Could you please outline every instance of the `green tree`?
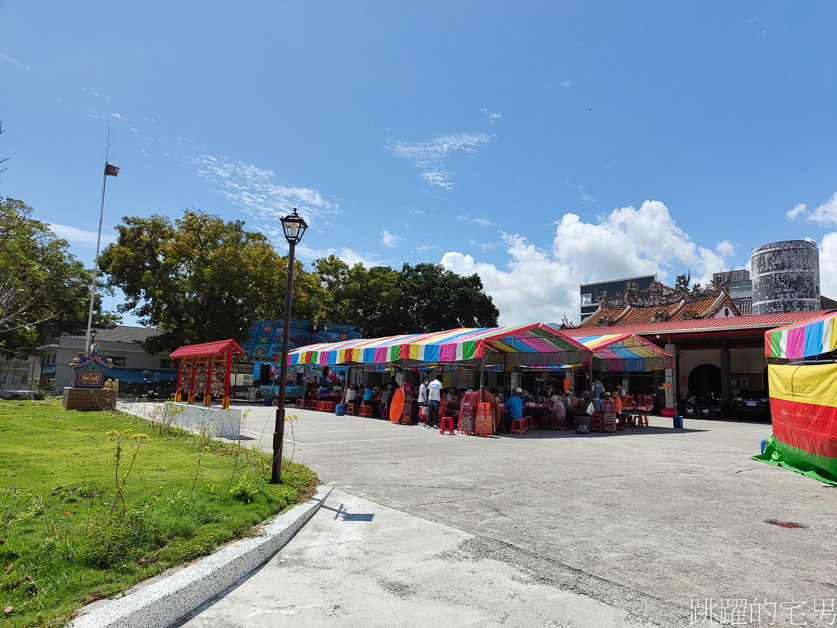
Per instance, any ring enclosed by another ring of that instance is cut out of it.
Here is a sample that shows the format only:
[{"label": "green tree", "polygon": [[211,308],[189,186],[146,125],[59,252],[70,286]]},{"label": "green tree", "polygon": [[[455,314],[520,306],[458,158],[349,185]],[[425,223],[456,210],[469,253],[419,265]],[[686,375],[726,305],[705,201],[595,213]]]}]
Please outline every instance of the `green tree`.
[{"label": "green tree", "polygon": [[325,292],[325,318],[331,321],[354,325],[361,329],[367,338],[405,333],[429,332],[459,327],[483,327],[496,326],[499,314],[490,297],[485,295],[479,275],[463,277],[434,264],[404,265],[400,273],[388,267],[373,267],[367,270],[360,264],[350,267],[334,255],[314,261],[314,270]]},{"label": "green tree", "polygon": [[[119,311],[135,313],[143,324],[160,328],[162,333],[148,342],[146,348],[153,352],[172,350],[178,346],[231,338],[241,342],[247,337],[249,324],[256,320],[275,320],[283,315],[288,260],[279,256],[263,234],[245,230],[243,221],[228,222],[199,210],[185,210],[183,217],[173,223],[168,217],[156,215],[149,218],[125,217],[118,227],[118,240],[103,251],[100,261],[101,270],[107,274],[109,285],[121,287],[127,301],[118,307]],[[321,285],[297,262],[292,306],[295,317],[317,318],[323,311]]]},{"label": "green tree", "polygon": [[[50,321],[70,321],[79,322],[87,320],[91,274],[68,250],[68,243],[51,232],[47,224],[32,218],[33,209],[20,201],[6,197],[0,199],[0,355],[22,355],[34,349],[40,325]],[[98,294],[95,309],[98,323],[102,320],[101,304]]]},{"label": "green tree", "polygon": [[464,277],[446,269],[440,265],[424,263],[413,266],[404,263],[399,278],[399,313],[392,318],[399,327],[398,333],[424,333],[455,328],[492,327],[497,325],[499,313],[490,296],[484,293],[480,277],[476,274]]}]

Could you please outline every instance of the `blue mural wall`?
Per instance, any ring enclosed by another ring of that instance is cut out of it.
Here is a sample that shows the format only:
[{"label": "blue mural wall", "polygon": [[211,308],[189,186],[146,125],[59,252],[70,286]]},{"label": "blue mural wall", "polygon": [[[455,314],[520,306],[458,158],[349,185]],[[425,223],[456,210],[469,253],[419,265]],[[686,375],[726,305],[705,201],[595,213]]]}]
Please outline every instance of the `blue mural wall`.
[{"label": "blue mural wall", "polygon": [[[313,344],[338,342],[362,337],[354,326],[341,325],[324,322],[315,327],[313,321],[307,320],[292,320],[289,335],[289,341],[290,350]],[[245,355],[259,359],[273,360],[277,354],[281,352],[284,327],[282,319],[272,322],[256,322],[251,324],[249,329],[250,337],[242,345]]]}]

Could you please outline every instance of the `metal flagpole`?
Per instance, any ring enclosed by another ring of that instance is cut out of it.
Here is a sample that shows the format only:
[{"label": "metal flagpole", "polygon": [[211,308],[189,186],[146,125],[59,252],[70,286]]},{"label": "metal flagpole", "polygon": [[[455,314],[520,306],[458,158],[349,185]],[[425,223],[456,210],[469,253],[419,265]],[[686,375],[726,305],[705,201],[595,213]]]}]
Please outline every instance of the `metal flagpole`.
[{"label": "metal flagpole", "polygon": [[90,303],[85,344],[85,353],[89,353],[91,336],[93,311],[94,307],[99,254],[100,250],[101,235],[103,220],[103,215],[108,167],[108,162],[106,160],[103,178],[103,185],[101,201],[100,216],[98,230],[96,254],[90,290]]}]

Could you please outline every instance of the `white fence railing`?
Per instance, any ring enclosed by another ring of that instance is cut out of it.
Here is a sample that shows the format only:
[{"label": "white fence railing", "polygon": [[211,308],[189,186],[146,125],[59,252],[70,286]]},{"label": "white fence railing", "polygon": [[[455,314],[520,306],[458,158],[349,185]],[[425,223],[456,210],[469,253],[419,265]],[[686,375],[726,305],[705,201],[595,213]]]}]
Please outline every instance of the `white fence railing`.
[{"label": "white fence railing", "polygon": [[22,389],[27,389],[32,365],[29,361],[18,361],[14,360],[10,361],[0,360],[0,388],[13,389],[19,388]]}]

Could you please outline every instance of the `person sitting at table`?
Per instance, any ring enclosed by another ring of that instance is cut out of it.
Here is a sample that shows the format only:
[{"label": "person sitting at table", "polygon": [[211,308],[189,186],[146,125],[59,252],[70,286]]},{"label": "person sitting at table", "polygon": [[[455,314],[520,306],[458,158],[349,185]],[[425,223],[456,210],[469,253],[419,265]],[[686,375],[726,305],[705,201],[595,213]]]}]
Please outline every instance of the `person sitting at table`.
[{"label": "person sitting at table", "polygon": [[332,392],[336,394],[342,394],[343,390],[342,382],[339,379],[333,387]]},{"label": "person sitting at table", "polygon": [[620,384],[618,385],[617,386],[617,392],[616,390],[617,396],[622,400],[620,401],[624,402],[626,394],[625,390],[621,384]]},{"label": "person sitting at table", "polygon": [[362,401],[362,405],[366,405],[372,407],[373,388],[365,388],[363,391]]},{"label": "person sitting at table", "polygon": [[502,404],[504,400],[504,397],[501,390],[495,388],[491,391],[494,395],[496,400],[498,404]]},{"label": "person sitting at table", "polygon": [[560,425],[561,421],[565,420],[567,411],[565,404],[557,394],[552,394],[547,401],[548,406],[547,413],[551,423],[556,427]]},{"label": "person sitting at table", "polygon": [[324,383],[323,383],[319,390],[319,396],[322,397],[326,395],[330,392],[326,384]]},{"label": "person sitting at table", "polygon": [[619,394],[615,393],[611,395],[612,402],[613,401],[615,406],[616,414],[620,414],[622,412],[623,404],[622,399]]},{"label": "person sitting at table", "polygon": [[505,404],[508,414],[503,419],[503,424],[502,426],[505,433],[510,433],[513,419],[523,419],[523,409],[524,405],[523,392],[522,388],[517,388],[514,395],[507,400]]},{"label": "person sitting at table", "polygon": [[312,381],[308,383],[304,392],[304,402],[309,402],[318,398],[316,384]]}]

